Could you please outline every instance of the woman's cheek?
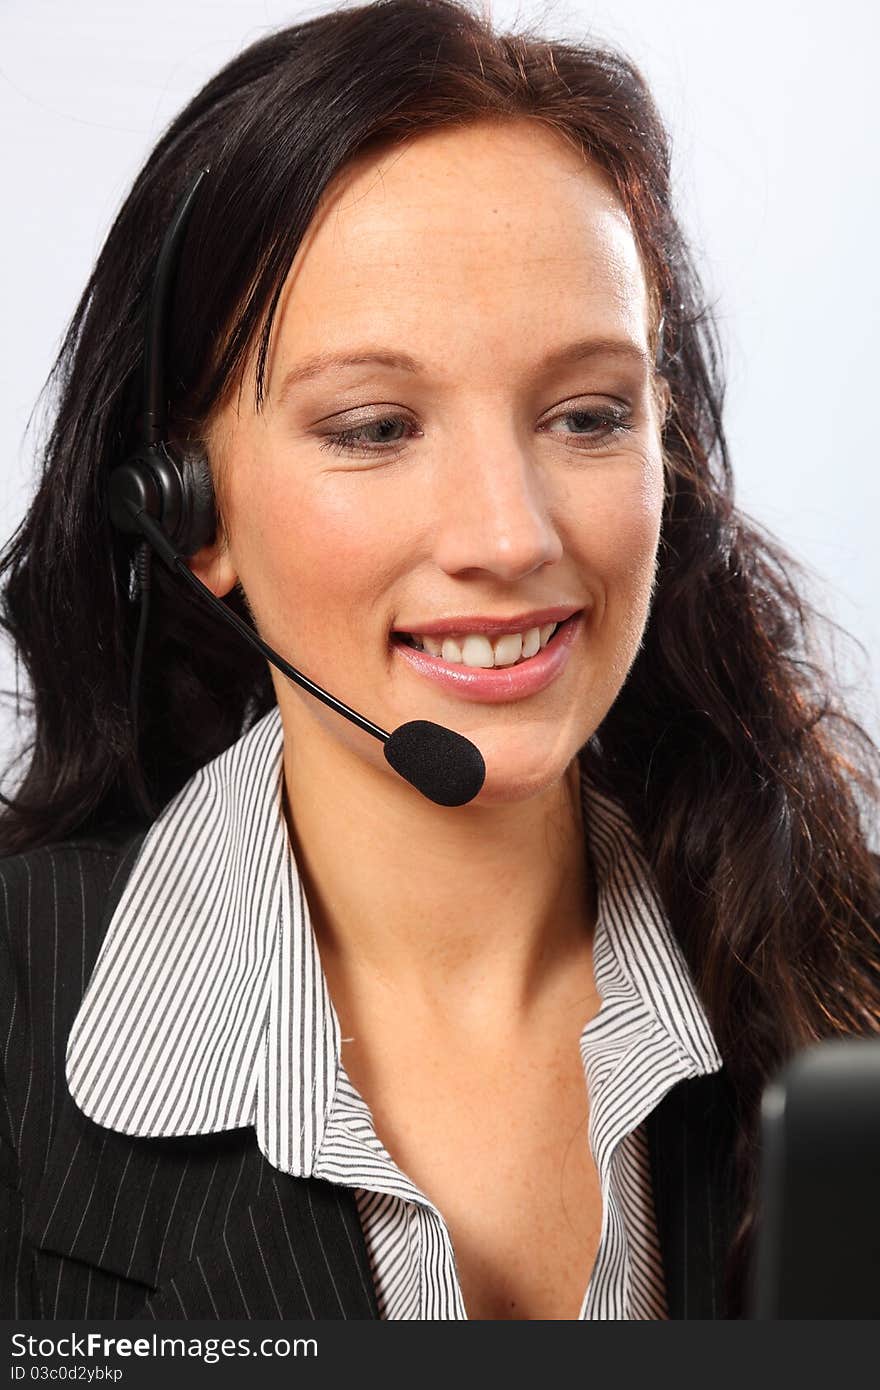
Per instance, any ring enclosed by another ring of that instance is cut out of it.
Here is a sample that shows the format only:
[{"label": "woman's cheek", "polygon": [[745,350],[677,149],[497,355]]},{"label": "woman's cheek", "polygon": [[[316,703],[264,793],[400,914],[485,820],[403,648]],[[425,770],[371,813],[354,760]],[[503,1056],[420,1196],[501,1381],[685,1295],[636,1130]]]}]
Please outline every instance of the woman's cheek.
[{"label": "woman's cheek", "polygon": [[606,589],[627,590],[638,589],[653,573],[662,514],[663,490],[662,470],[649,466],[647,460],[641,468],[629,470],[625,476],[614,480],[589,499],[584,514],[584,532],[589,550],[587,559]]},{"label": "woman's cheek", "polygon": [[649,614],[654,581],[663,497],[662,475],[658,486],[655,478],[640,476],[629,486],[608,490],[599,514],[594,511],[594,542],[585,561],[600,586],[602,597],[598,625],[593,634],[599,669],[603,671],[609,699],[614,698],[625,680],[640,645]]},{"label": "woman's cheek", "polygon": [[388,551],[391,539],[396,536],[399,522],[405,522],[406,512],[400,509],[400,500],[369,478],[352,475],[342,475],[326,480],[303,500],[302,507],[325,555],[330,554],[342,557],[356,567],[354,578],[362,563],[368,564],[376,554]]},{"label": "woman's cheek", "polygon": [[384,630],[390,616],[388,607],[397,577],[407,567],[411,553],[405,531],[409,509],[380,488],[370,487],[368,478],[339,474],[315,486],[268,498],[256,544],[256,564],[266,574],[268,595],[282,591],[297,595],[294,620],[297,644],[308,650],[331,642],[365,639],[374,615]]}]

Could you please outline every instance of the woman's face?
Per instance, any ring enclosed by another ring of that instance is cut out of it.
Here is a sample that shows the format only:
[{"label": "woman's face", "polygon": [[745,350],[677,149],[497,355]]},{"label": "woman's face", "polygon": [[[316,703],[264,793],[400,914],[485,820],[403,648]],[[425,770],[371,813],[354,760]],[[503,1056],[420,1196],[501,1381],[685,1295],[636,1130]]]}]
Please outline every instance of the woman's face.
[{"label": "woman's face", "polygon": [[[650,606],[662,507],[661,409],[649,355],[649,307],[646,283],[632,230],[609,182],[558,136],[532,122],[430,132],[384,155],[365,156],[329,189],[289,272],[273,330],[264,410],[254,414],[252,390],[234,394],[213,420],[208,440],[226,538],[193,558],[193,567],[218,595],[240,580],[262,637],[305,674],[386,730],[416,718],[444,723],[475,741],[486,760],[483,804],[533,796],[559,779],[613,704],[638,650]],[[287,739],[308,739],[336,758],[362,760],[411,793],[386,763],[380,744],[271,668]],[[557,621],[578,613],[543,650],[554,609]],[[503,644],[491,628],[512,626]]]}]

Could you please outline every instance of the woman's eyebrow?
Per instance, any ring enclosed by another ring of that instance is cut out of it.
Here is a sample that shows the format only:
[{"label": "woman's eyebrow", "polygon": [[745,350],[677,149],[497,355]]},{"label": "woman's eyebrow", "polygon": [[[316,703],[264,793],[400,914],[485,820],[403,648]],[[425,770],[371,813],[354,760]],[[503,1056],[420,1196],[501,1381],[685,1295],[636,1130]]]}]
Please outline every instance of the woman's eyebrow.
[{"label": "woman's eyebrow", "polygon": [[[364,347],[344,352],[324,351],[311,356],[289,370],[283,378],[277,396],[278,403],[285,401],[293,387],[331,371],[366,365],[379,365],[394,370],[417,374],[428,371],[428,367],[409,354],[371,346]],[[597,356],[622,357],[633,361],[646,368],[650,365],[648,352],[633,340],[626,338],[593,337],[578,340],[548,353],[537,365],[537,372],[543,373]]]}]

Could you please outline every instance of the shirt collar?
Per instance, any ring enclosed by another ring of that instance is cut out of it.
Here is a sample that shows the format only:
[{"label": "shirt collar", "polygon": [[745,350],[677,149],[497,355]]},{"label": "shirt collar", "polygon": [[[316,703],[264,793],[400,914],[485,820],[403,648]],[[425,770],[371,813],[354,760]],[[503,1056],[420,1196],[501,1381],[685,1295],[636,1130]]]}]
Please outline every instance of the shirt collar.
[{"label": "shirt collar", "polygon": [[723,1062],[681,948],[671,928],[654,875],[637,832],[620,802],[611,794],[599,790],[590,780],[581,762],[581,788],[587,846],[599,891],[593,965],[602,998],[638,998],[646,1018],[672,1041],[683,1056],[687,1074],[693,1076],[720,1070]]},{"label": "shirt collar", "polygon": [[[297,1176],[311,1176],[331,1113],[340,1066],[340,1028],[324,975],[283,812],[283,732],[279,708],[275,705],[243,737],[194,774],[150,826],[107,929],[89,983],[67,1041],[66,1071],[69,1090],[80,1110],[102,1126],[136,1136],[196,1135],[252,1125],[263,1155],[277,1168]],[[599,886],[599,923],[627,988],[637,992],[657,1026],[669,1033],[685,1057],[689,1075],[718,1069],[722,1062],[681,952],[668,924],[634,829],[619,804],[590,785],[582,764],[581,783],[588,846]]]},{"label": "shirt collar", "polygon": [[241,738],[194,775],[151,824],[108,927],[90,980],[67,1042],[66,1073],[71,1096],[83,1112],[102,1126],[132,1135],[168,1136],[206,1133],[254,1125],[261,1150],[278,1169],[309,1175],[330,1107],[339,1058],[339,1027],[320,964],[307,906],[289,844],[281,797],[283,732],[277,705]]}]

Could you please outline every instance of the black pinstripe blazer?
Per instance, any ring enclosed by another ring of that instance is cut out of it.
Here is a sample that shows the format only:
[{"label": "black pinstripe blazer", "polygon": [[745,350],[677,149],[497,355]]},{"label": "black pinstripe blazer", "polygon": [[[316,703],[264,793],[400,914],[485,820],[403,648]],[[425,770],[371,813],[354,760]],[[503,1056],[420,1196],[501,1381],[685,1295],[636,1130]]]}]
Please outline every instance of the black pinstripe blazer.
[{"label": "black pinstripe blazer", "polygon": [[[3,1104],[0,1115],[0,1316],[8,1318],[339,1319],[379,1317],[353,1189],[318,1179],[288,1176],[266,1162],[249,1127],[200,1137],[134,1138],[103,1128],[81,1114],[68,1093],[64,1068],[67,1038],[107,928],[146,831],[129,827],[107,837],[75,840],[0,859],[4,928],[0,938],[0,1042],[3,1046]],[[737,1215],[731,1165],[734,1131],[730,1087],[724,1070],[675,1085],[648,1120],[654,1199],[671,1319],[727,1317],[723,1301],[723,1263]]]}]

